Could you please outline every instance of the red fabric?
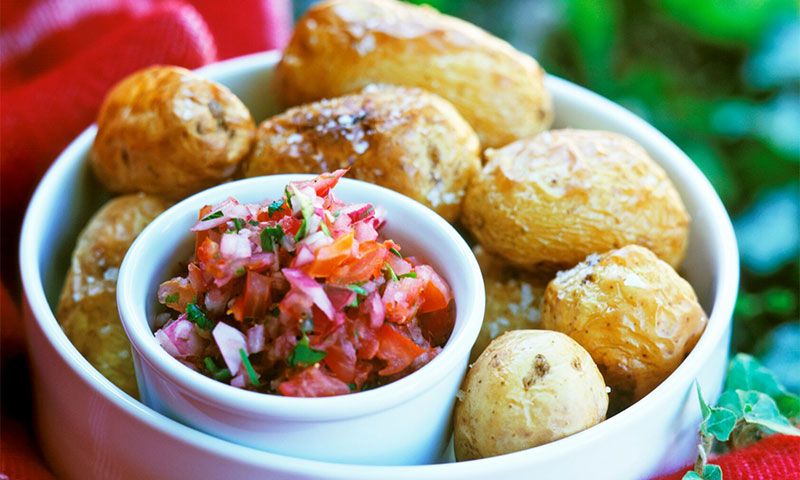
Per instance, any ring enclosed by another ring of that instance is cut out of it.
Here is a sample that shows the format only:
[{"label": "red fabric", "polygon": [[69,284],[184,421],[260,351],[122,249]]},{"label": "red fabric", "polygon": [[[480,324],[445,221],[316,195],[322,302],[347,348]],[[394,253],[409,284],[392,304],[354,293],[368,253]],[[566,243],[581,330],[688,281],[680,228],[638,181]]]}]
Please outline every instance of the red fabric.
[{"label": "red fabric", "polygon": [[23,479],[52,478],[39,459],[34,444],[30,439],[28,386],[23,356],[24,339],[15,292],[18,281],[16,251],[21,218],[30,195],[41,177],[60,151],[94,120],[100,104],[109,88],[125,76],[148,65],[171,64],[194,68],[230,57],[284,47],[291,31],[291,0],[1,0],[0,5],[0,213],[2,220],[0,231],[0,253],[2,280],[0,284],[0,356],[2,371],[2,417],[0,421],[0,478]]},{"label": "red fabric", "polygon": [[[722,470],[724,480],[800,480],[800,437],[780,435],[773,435],[753,445],[713,459],[711,462],[720,466]],[[691,467],[687,466],[675,473],[658,478],[657,480],[680,480]]]}]

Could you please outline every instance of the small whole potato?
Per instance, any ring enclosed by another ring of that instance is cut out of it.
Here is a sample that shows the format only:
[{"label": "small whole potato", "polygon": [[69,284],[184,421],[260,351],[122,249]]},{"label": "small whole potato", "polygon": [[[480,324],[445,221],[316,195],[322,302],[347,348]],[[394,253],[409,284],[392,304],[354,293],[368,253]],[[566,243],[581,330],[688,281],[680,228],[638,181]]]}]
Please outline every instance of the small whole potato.
[{"label": "small whole potato", "polygon": [[138,391],[128,339],[119,318],[116,299],[116,286],[118,270],[129,247],[144,227],[170,205],[158,197],[139,193],[117,197],[109,201],[91,218],[79,237],[63,287],[57,310],[56,318],[67,336],[77,349],[99,372],[124,391],[136,398]]},{"label": "small whole potato", "polygon": [[175,199],[179,199],[229,179],[251,148],[255,126],[249,111],[239,99],[225,87],[182,68],[169,66],[156,66],[139,71],[124,79],[111,90],[102,104],[97,123],[98,130],[91,153],[91,164],[97,177],[104,186],[113,192],[128,193],[140,191]]},{"label": "small whole potato", "polygon": [[584,430],[604,420],[608,405],[608,394],[603,378],[589,355],[578,343],[562,333],[542,330],[517,330],[508,332],[493,340],[470,369],[462,385],[454,413],[454,443],[456,459],[460,461],[489,457],[513,452],[548,443]]},{"label": "small whole potato", "polygon": [[602,252],[630,244],[637,244],[647,247],[673,266],[678,266],[684,257],[690,220],[681,198],[662,168],[655,163],[641,146],[625,136],[609,132],[567,129],[548,131],[531,138],[518,141],[498,150],[486,150],[485,155],[487,163],[468,188],[464,203],[462,220],[483,247],[522,268],[541,274],[573,267],[591,253]]},{"label": "small whole potato", "polygon": [[592,255],[571,270],[561,272],[547,285],[542,312],[542,328],[560,331],[570,336],[589,352],[611,388],[612,411],[616,413],[647,394],[675,370],[695,345],[706,325],[707,318],[691,286],[668,265],[646,248],[631,245],[599,255]]},{"label": "small whole potato", "polygon": [[350,167],[349,176],[398,191],[428,206],[448,220],[457,219],[467,184],[480,168],[479,143],[476,134],[450,103],[435,95],[419,89],[387,86],[370,86],[360,93],[326,100],[294,108],[266,120],[258,128],[255,148],[242,167],[245,176],[300,172],[319,173]]},{"label": "small whole potato", "polygon": [[477,133],[483,146],[497,147],[547,129],[552,122],[553,114],[551,99],[543,84],[544,72],[534,59],[516,50],[508,43],[467,22],[441,14],[429,7],[421,7],[394,0],[328,0],[314,5],[300,18],[275,74],[276,89],[287,106],[291,106],[355,92],[372,83],[385,83],[424,88],[452,102]]},{"label": "small whole potato", "polygon": [[482,247],[477,246],[473,250],[482,272],[486,295],[486,307],[482,327],[471,353],[471,362],[480,355],[493,339],[507,331],[538,328],[540,324],[540,309],[546,283],[533,277],[529,274],[513,267],[503,260],[486,252]]}]

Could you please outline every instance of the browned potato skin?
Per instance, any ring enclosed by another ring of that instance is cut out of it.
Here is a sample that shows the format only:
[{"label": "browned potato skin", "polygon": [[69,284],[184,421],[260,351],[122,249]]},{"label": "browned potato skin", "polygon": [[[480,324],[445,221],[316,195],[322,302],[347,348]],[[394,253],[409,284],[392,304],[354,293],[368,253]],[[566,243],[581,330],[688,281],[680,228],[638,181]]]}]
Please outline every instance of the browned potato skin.
[{"label": "browned potato skin", "polygon": [[684,257],[690,220],[682,200],[662,168],[653,161],[641,146],[625,136],[609,132],[567,129],[548,131],[531,138],[518,141],[501,149],[485,151],[487,163],[468,188],[464,203],[462,220],[483,247],[518,266],[540,274],[570,268],[592,253],[606,251],[633,243],[647,247],[673,266],[678,266]]},{"label": "browned potato skin", "polygon": [[452,102],[479,135],[482,145],[494,148],[547,129],[552,122],[553,114],[551,99],[543,84],[544,72],[534,59],[514,49],[511,45],[464,21],[441,14],[429,7],[419,7],[392,0],[335,0],[321,2],[309,9],[296,25],[294,33],[276,70],[275,84],[286,105],[295,105],[354,92],[371,83],[388,83],[424,88]]},{"label": "browned potato skin", "polygon": [[454,412],[454,446],[456,459],[460,461],[489,457],[517,451],[548,443],[584,430],[604,420],[608,405],[608,395],[603,378],[586,350],[569,337],[558,332],[539,330],[514,330],[506,333],[495,339],[471,367],[462,385]]},{"label": "browned potato skin", "polygon": [[541,303],[543,299],[546,282],[514,267],[498,257],[490,254],[477,245],[473,250],[482,272],[486,295],[486,307],[482,327],[471,353],[470,361],[475,361],[494,338],[507,331],[539,328]]},{"label": "browned potato skin", "polygon": [[198,76],[182,67],[156,66],[135,73],[118,83],[105,98],[98,117],[98,130],[91,154],[91,164],[98,179],[112,192],[129,193],[139,191],[177,199],[217,184],[231,177],[244,157],[250,150],[254,136],[255,124],[247,108],[226,87]]},{"label": "browned potato skin", "polygon": [[476,134],[450,103],[435,95],[416,88],[370,86],[360,93],[318,102],[294,108],[266,120],[259,126],[255,148],[242,167],[245,176],[300,172],[319,173],[350,167],[348,176],[384,186],[404,194],[428,206],[448,220],[455,220],[460,214],[461,204],[467,184],[480,168],[479,143]]},{"label": "browned potato skin", "polygon": [[130,350],[130,344],[119,319],[116,300],[116,284],[118,269],[130,245],[142,229],[169,205],[162,199],[139,193],[114,198],[104,205],[90,220],[79,236],[61,294],[56,316],[65,333],[82,355],[96,368],[113,383],[132,396],[138,396],[138,392]]},{"label": "browned potato skin", "polygon": [[599,255],[592,255],[573,269],[561,273],[547,286],[542,311],[542,328],[560,331],[570,336],[585,348],[597,364],[611,390],[612,411],[617,412],[646,395],[675,370],[695,345],[706,325],[707,318],[690,284],[682,278],[666,263],[657,258],[652,252],[640,246],[631,245]]}]

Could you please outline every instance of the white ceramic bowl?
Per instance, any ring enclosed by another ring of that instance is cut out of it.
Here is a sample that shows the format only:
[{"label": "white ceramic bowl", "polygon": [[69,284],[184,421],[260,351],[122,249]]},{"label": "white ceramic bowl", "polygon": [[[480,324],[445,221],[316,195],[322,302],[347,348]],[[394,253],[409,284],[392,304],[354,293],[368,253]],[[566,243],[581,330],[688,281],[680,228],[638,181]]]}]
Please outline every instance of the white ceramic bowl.
[{"label": "white ceramic bowl", "polygon": [[[185,426],[158,413],[123,393],[89,365],[62,332],[53,314],[77,233],[106,196],[92,177],[87,160],[96,129],[90,127],[62,153],[40,184],[27,211],[21,238],[20,264],[26,300],[26,330],[29,345],[39,441],[49,462],[62,479],[139,479],[143,478],[204,479],[255,478],[286,479],[314,478],[353,479],[426,479],[546,478],[641,479],[668,471],[691,461],[696,453],[696,430],[701,417],[692,386],[697,379],[707,397],[718,397],[727,362],[732,313],[738,285],[738,255],[732,228],[723,206],[707,180],[685,154],[649,124],[612,102],[563,80],[550,76],[545,82],[554,99],[557,127],[595,128],[620,132],[639,142],[672,178],[693,218],[688,253],[682,272],[694,286],[710,321],[694,350],[674,373],[646,397],[618,415],[583,432],[534,449],[476,461],[419,466],[374,467],[304,460],[260,451],[227,442]],[[278,53],[266,53],[237,59],[203,68],[200,72],[227,85],[248,105],[257,120],[275,111],[269,86]]]},{"label": "white ceramic bowl", "polygon": [[197,212],[205,205],[214,205],[232,196],[243,203],[259,203],[280,198],[288,182],[314,178],[313,174],[266,176],[232,182],[208,189],[176,204],[150,223],[131,246],[119,270],[117,298],[123,326],[131,341],[140,394],[145,404],[183,423],[238,444],[296,457],[361,464],[388,465],[432,464],[440,458],[450,439],[450,420],[456,394],[467,366],[470,352],[480,330],[484,313],[484,291],[481,271],[468,245],[453,227],[427,207],[409,198],[379,186],[345,178],[340,180],[333,193],[346,203],[369,203],[385,209],[387,221],[380,234],[397,242],[407,254],[423,258],[450,284],[457,309],[454,329],[442,352],[421,369],[404,378],[373,390],[326,398],[293,398],[247,391],[225,385],[183,365],[160,346],[153,335],[154,318],[160,309],[156,296],[159,284],[169,278],[177,265],[191,256],[195,241],[189,229],[197,222]]}]

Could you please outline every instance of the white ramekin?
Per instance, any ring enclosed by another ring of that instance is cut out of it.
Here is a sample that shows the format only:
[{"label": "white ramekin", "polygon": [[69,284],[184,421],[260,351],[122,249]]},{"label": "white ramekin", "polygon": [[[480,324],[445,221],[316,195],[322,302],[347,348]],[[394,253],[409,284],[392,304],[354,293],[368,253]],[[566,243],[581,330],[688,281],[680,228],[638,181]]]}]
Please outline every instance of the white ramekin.
[{"label": "white ramekin", "polygon": [[380,234],[398,243],[406,253],[426,260],[451,286],[456,307],[455,327],[441,353],[415,373],[387,385],[359,393],[321,398],[296,398],[264,394],[231,387],[184,366],[160,347],[153,334],[153,324],[158,311],[157,292],[159,284],[169,278],[177,266],[190,258],[195,238],[190,231],[202,206],[217,204],[232,196],[242,203],[257,203],[280,198],[288,182],[315,178],[297,174],[259,177],[227,183],[199,193],[171,207],[148,225],[131,246],[120,268],[117,287],[117,301],[123,326],[131,341],[141,399],[152,408],[187,425],[238,444],[295,457],[360,464],[391,465],[429,464],[439,459],[450,438],[450,420],[455,397],[468,363],[470,351],[480,330],[484,312],[484,292],[481,271],[467,243],[450,224],[422,204],[385,188],[344,177],[334,189],[336,197],[348,203],[367,203],[385,209],[387,221]]},{"label": "white ramekin", "polygon": [[[91,126],[63,152],[40,183],[26,214],[20,245],[20,265],[26,301],[26,329],[34,388],[37,429],[43,452],[60,479],[225,479],[236,478],[369,480],[374,479],[428,479],[475,480],[491,478],[584,478],[617,480],[650,478],[688,463],[696,454],[696,430],[701,417],[692,386],[696,379],[710,399],[719,395],[727,362],[732,313],[738,286],[739,265],[735,238],[726,211],[707,179],[683,152],[645,121],[606,99],[566,81],[550,76],[545,82],[554,99],[557,127],[603,129],[622,133],[638,141],[667,172],[681,194],[693,219],[688,254],[681,271],[693,284],[709,317],[709,324],[695,348],[676,371],[645,398],[614,417],[583,432],[533,449],[476,461],[418,466],[377,467],[307,460],[269,453],[227,442],[174,421],[125,394],[96,371],[69,342],[55,319],[54,311],[78,231],[106,197],[88,169],[88,155],[96,130]],[[238,58],[204,68],[200,73],[228,85],[249,107],[257,121],[276,111],[269,85],[279,53],[273,52]]]}]

